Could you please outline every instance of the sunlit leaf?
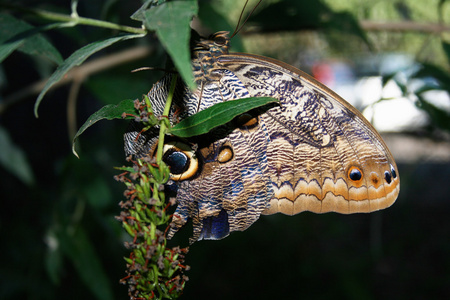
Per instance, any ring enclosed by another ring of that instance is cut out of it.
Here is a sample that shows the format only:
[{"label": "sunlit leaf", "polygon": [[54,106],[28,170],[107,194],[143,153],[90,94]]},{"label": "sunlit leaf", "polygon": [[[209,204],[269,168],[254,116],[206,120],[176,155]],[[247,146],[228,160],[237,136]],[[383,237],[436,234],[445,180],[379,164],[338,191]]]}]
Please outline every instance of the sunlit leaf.
[{"label": "sunlit leaf", "polygon": [[145,18],[145,26],[151,30],[155,30],[161,42],[172,59],[178,71],[181,75],[183,79],[190,88],[194,90],[195,86],[192,70],[189,45],[190,33],[190,23],[193,17],[198,11],[197,1],[174,1],[164,3],[158,6],[152,7],[144,12]]},{"label": "sunlit leaf", "polygon": [[170,132],[174,135],[181,137],[189,137],[204,134],[210,131],[214,128],[227,123],[237,116],[255,108],[278,101],[277,99],[269,97],[255,97],[253,98],[247,98],[224,102],[216,104],[209,108],[199,112],[183,120],[172,128]]},{"label": "sunlit leaf", "polygon": [[56,70],[50,77],[43,89],[39,95],[36,101],[34,109],[35,115],[38,116],[38,107],[44,96],[51,87],[63,78],[64,75],[72,68],[81,64],[89,57],[93,54],[120,41],[141,37],[144,36],[141,34],[130,34],[116,37],[115,37],[100,41],[95,42],[87,45],[76,51],[59,66]]}]

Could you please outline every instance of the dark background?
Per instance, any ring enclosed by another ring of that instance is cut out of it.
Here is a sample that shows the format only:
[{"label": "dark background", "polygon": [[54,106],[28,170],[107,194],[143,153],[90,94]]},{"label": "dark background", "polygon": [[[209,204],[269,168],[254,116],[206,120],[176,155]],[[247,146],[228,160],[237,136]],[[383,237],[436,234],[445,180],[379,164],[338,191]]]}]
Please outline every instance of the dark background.
[{"label": "dark background", "polygon": [[[439,115],[429,115],[430,122],[424,128],[384,134],[398,164],[401,181],[400,197],[390,209],[370,214],[348,215],[303,213],[293,217],[281,215],[263,216],[248,231],[235,233],[221,241],[200,241],[191,246],[187,261],[191,268],[183,299],[415,299],[448,298],[450,294],[450,195],[450,145],[446,128],[439,125],[449,113],[444,111]],[[1,247],[0,270],[0,299],[127,299],[127,288],[117,283],[125,274],[123,257],[129,255],[123,246],[126,234],[114,217],[119,214],[118,202],[122,200],[124,187],[112,178],[119,172],[113,168],[125,164],[122,137],[127,124],[120,121],[100,122],[80,137],[80,160],[72,155],[68,119],[67,100],[70,84],[52,90],[44,99],[39,109],[39,119],[32,113],[36,94],[8,102],[12,95],[49,76],[54,66],[16,51],[0,65],[0,104],[9,104],[0,113],[0,124],[16,147],[14,151],[23,152],[34,179],[28,182],[4,166],[0,166],[0,229]],[[351,61],[355,55],[371,56],[390,50],[414,55],[418,62],[436,65],[446,73],[450,67],[440,46],[440,38],[433,33],[373,31],[352,26],[362,19],[389,21],[439,22],[439,8],[438,3],[416,5],[414,1],[364,1],[352,10],[332,7],[324,1],[299,1],[302,10],[286,10],[282,4],[291,5],[294,1],[282,1],[276,6],[268,7],[264,2],[243,30],[232,42],[239,46],[234,50],[254,52],[280,58],[292,64],[302,55],[299,51],[316,51],[321,58]],[[93,56],[91,60],[143,44],[151,49],[151,55],[92,75],[84,79],[76,104],[77,127],[103,105],[141,97],[163,73],[157,71],[130,73],[132,69],[144,66],[164,66],[165,54],[155,37],[112,47]],[[140,27],[128,17],[141,5],[140,1],[79,1],[79,15]],[[66,58],[75,50],[95,40],[113,36],[109,30],[78,26],[49,32],[45,35]],[[210,31],[234,29],[242,4],[238,1],[201,1],[200,18]],[[69,13],[70,4],[57,1],[15,1],[16,4]],[[258,47],[275,35],[282,36],[288,46],[269,44],[266,50]],[[186,227],[172,242],[185,245],[191,229]],[[42,22],[28,15],[0,9],[32,24]],[[404,156],[413,149],[413,156]]]}]

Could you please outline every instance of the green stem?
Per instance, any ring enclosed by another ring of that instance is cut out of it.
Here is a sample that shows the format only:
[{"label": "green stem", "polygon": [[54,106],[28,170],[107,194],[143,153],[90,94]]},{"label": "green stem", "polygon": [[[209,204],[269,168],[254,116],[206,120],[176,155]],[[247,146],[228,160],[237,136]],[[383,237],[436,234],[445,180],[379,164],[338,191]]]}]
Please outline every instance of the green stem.
[{"label": "green stem", "polygon": [[45,10],[32,8],[27,8],[15,5],[7,4],[1,4],[0,6],[14,9],[29,13],[48,20],[62,22],[71,23],[72,26],[79,25],[85,25],[118,30],[133,33],[140,34],[144,34],[148,32],[145,29],[122,25],[100,20],[82,17],[80,17],[77,15],[69,15],[51,12]]},{"label": "green stem", "polygon": [[[166,123],[163,119],[160,125],[157,154],[156,158],[157,164],[160,164],[162,160],[164,142],[164,138],[167,128]],[[166,103],[163,113],[162,118],[166,117],[168,118],[170,112],[171,104],[177,80],[177,75],[174,75],[172,78],[171,84]]]}]

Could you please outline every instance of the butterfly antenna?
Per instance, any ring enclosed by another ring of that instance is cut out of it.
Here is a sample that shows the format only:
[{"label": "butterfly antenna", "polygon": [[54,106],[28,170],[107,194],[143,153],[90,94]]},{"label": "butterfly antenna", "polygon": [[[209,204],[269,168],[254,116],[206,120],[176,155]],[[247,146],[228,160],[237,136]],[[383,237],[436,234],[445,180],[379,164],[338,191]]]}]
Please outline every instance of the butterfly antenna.
[{"label": "butterfly antenna", "polygon": [[248,20],[255,10],[259,5],[262,1],[263,0],[260,0],[252,10],[245,20],[242,24],[243,25],[240,25],[242,18],[243,14],[248,3],[248,0],[247,0],[242,10],[239,18],[238,23],[235,30],[231,36],[230,38],[233,38],[244,26]]}]

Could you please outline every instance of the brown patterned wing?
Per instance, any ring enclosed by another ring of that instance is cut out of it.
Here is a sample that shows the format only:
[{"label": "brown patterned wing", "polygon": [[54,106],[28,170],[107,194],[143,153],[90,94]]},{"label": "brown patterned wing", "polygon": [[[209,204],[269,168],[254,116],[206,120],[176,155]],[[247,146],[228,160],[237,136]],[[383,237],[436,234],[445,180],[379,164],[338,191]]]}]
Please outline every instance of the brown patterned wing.
[{"label": "brown patterned wing", "polygon": [[[272,185],[267,170],[267,158],[266,151],[269,140],[263,125],[250,124],[252,120],[258,120],[258,115],[256,111],[253,115],[242,116],[236,122],[220,128],[205,136],[183,140],[168,136],[164,149],[163,159],[171,169],[171,186],[177,189],[177,206],[168,236],[171,237],[191,219],[194,231],[190,242],[203,239],[220,239],[225,237],[231,232],[245,230],[258,219],[261,213],[266,209],[273,194]],[[181,83],[175,91],[174,103],[181,112],[178,116],[185,117],[219,102],[251,97],[245,87],[233,73],[222,68],[216,72],[218,80],[206,80],[200,84],[198,91],[192,92]],[[132,123],[125,136],[125,153],[139,157],[155,154],[157,146],[157,130],[142,131],[138,123]],[[154,85],[148,95],[156,114],[161,114],[163,101],[167,96],[171,76],[166,76]],[[186,160],[177,159],[184,156]]]},{"label": "brown patterned wing", "polygon": [[270,141],[267,145],[267,171],[274,193],[269,206],[262,214],[272,214],[278,212],[291,215],[306,211],[318,213],[333,212],[345,213],[370,212],[388,207],[393,204],[399,194],[400,184],[397,166],[390,152],[380,136],[372,126],[358,111],[332,91],[301,71],[281,62],[264,57],[246,54],[231,54],[219,56],[217,65],[234,73],[252,96],[271,96],[279,99],[281,103],[280,107],[275,107],[259,117],[259,126],[263,126]]},{"label": "brown patterned wing", "polygon": [[[194,230],[191,242],[202,239],[222,239],[231,232],[245,230],[259,218],[260,214],[272,214],[278,212],[291,215],[306,211],[319,213],[332,212],[346,213],[369,212],[389,207],[396,200],[400,186],[397,167],[388,149],[377,132],[358,111],[330,90],[306,74],[290,66],[269,58],[245,54],[224,54],[220,51],[213,60],[208,56],[204,66],[198,68],[198,91],[192,92],[180,82],[177,86],[174,103],[181,119],[220,102],[249,97],[268,96],[280,99],[280,106],[243,115],[233,122],[207,135],[185,141],[173,139],[165,145],[164,160],[171,168],[171,178],[177,189],[177,208],[174,214],[169,237],[173,236],[191,218]],[[125,147],[127,154],[142,156],[154,153],[157,142],[157,129],[140,135],[140,128],[132,128],[125,135]],[[166,76],[154,86],[149,95],[157,115],[161,113],[168,91],[171,76]],[[187,158],[180,164],[177,160],[180,156]],[[204,60],[196,59],[194,65],[198,65]]]}]

